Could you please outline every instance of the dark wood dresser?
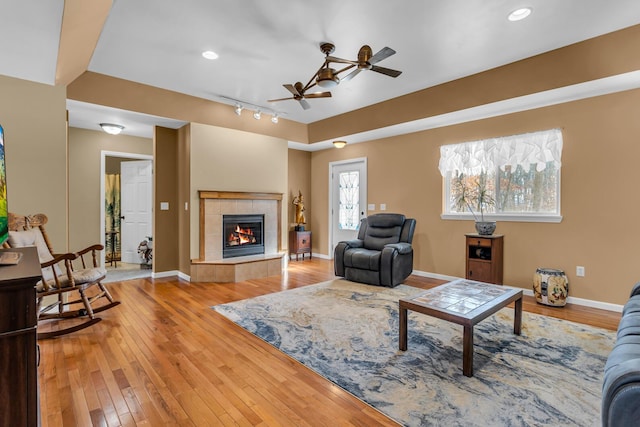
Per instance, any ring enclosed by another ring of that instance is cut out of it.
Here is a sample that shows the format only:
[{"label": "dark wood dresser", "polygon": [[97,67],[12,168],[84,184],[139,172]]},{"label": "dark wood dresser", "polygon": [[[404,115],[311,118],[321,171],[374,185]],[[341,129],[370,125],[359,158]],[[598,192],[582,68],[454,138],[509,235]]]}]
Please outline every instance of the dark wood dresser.
[{"label": "dark wood dresser", "polygon": [[38,386],[37,367],[38,363],[37,348],[37,326],[35,285],[42,276],[36,247],[14,249],[2,249],[0,252],[10,251],[24,253],[18,265],[0,266],[0,397],[0,426],[39,426]]}]

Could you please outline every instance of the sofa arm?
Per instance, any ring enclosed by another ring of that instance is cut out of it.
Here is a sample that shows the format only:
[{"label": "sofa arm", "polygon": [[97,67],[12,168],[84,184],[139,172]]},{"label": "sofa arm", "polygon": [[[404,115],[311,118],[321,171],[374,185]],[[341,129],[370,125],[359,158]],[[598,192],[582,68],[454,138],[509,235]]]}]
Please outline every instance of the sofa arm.
[{"label": "sofa arm", "polygon": [[602,397],[602,405],[601,418],[603,427],[618,427],[634,425],[640,418],[640,380],[640,359],[635,358],[626,361],[617,365],[606,371],[604,378]]},{"label": "sofa arm", "polygon": [[344,255],[346,250],[352,248],[359,248],[363,247],[363,241],[358,239],[347,241],[342,241],[337,244],[334,250],[334,272],[336,276],[345,277],[344,259]]},{"label": "sofa arm", "polygon": [[630,296],[631,297],[635,296],[636,295],[640,295],[640,282],[637,282],[632,289]]}]

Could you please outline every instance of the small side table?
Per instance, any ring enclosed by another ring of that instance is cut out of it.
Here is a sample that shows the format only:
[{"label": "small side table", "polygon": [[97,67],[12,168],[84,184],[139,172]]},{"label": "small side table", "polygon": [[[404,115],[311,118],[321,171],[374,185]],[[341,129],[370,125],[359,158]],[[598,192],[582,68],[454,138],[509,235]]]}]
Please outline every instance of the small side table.
[{"label": "small side table", "polygon": [[304,256],[307,252],[311,258],[312,257],[311,240],[311,231],[299,231],[291,230],[289,236],[289,259],[291,259],[291,255],[294,254],[296,255],[296,261],[298,261],[298,255],[301,253],[304,261]]},{"label": "small side table", "polygon": [[115,262],[115,267],[117,268],[116,250],[115,245],[116,240],[116,236],[118,233],[118,231],[107,231],[105,234],[107,238],[108,238],[111,245],[110,260],[110,266],[113,266]]}]

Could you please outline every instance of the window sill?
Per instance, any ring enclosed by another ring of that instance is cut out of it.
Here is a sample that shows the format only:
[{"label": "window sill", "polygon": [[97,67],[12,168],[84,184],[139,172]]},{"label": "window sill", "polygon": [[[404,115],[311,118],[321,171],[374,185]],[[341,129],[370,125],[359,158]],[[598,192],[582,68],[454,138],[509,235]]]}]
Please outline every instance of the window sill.
[{"label": "window sill", "polygon": [[[562,215],[540,215],[524,214],[520,215],[516,214],[505,214],[501,215],[485,215],[484,219],[488,221],[509,222],[529,222],[552,223],[560,223],[563,219]],[[457,213],[453,214],[449,213],[447,214],[441,214],[441,219],[446,220],[474,220],[474,218],[471,214]]]}]

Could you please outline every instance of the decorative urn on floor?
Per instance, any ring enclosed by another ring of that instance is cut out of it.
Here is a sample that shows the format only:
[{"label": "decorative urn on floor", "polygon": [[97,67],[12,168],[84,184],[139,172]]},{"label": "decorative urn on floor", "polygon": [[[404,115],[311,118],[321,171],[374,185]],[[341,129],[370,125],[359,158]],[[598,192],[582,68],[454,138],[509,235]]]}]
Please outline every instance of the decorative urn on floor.
[{"label": "decorative urn on floor", "polygon": [[533,280],[533,291],[537,302],[545,305],[561,307],[565,305],[568,297],[568,280],[566,275],[563,270],[547,268],[537,268]]}]

